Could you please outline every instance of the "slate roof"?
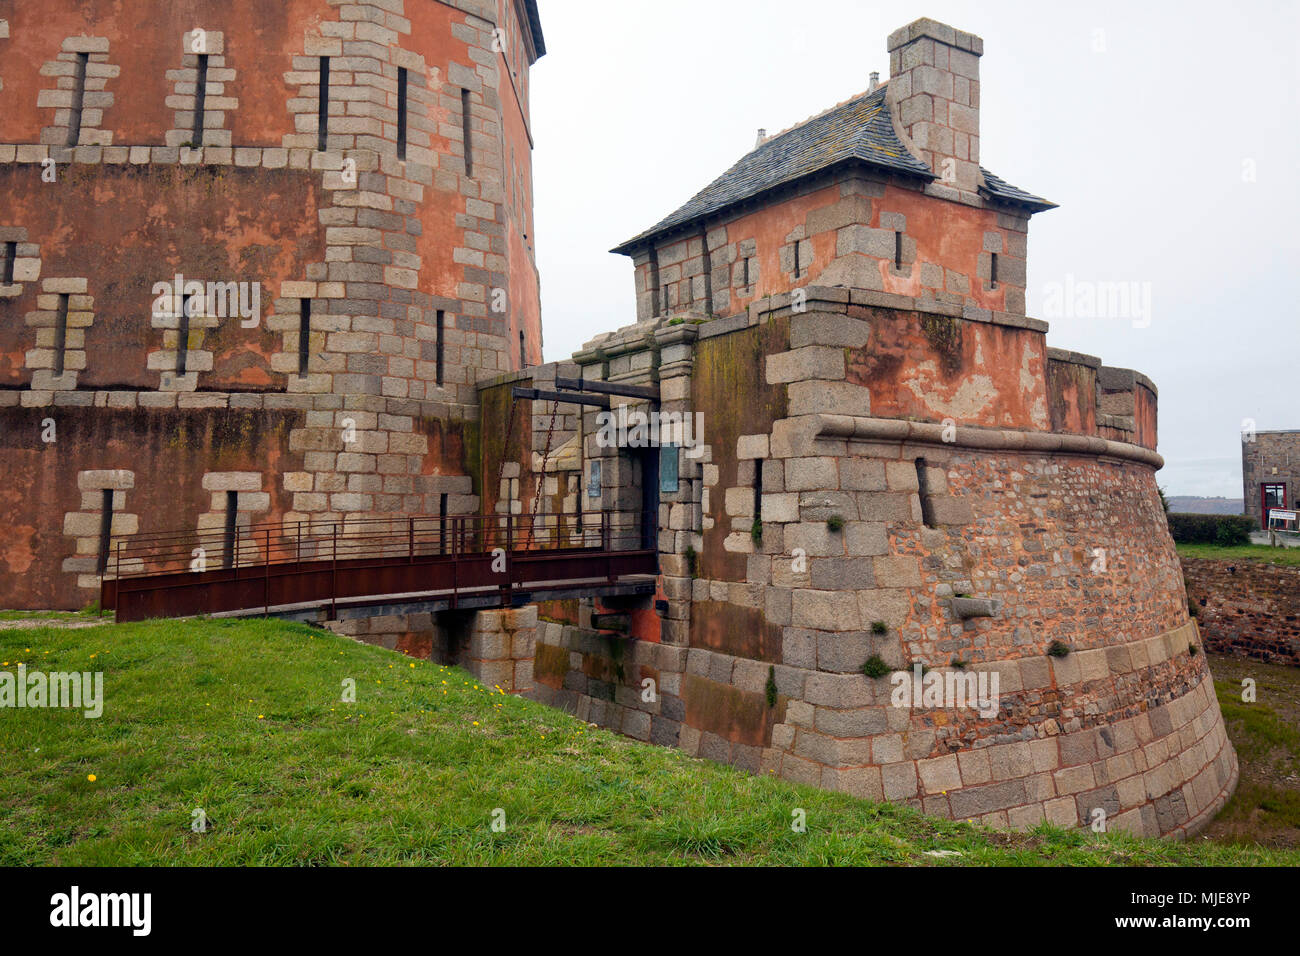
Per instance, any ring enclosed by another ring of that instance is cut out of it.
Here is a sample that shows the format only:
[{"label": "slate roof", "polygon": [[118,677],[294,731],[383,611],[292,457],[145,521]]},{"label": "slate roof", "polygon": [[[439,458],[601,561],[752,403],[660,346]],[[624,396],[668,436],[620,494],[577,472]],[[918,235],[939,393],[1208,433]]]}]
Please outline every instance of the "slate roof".
[{"label": "slate roof", "polygon": [[985,187],[980,191],[993,199],[1024,206],[1036,212],[1056,208],[1057,204],[1033,195],[1010,184],[981,166],[980,170],[985,180]]},{"label": "slate roof", "polygon": [[525,5],[528,16],[530,31],[538,60],[546,54],[545,44],[540,21],[537,0],[525,0]]},{"label": "slate roof", "polygon": [[[629,255],[652,238],[777,187],[838,164],[855,161],[893,173],[929,180],[937,179],[928,166],[911,154],[898,138],[884,100],[887,84],[855,97],[766,140],[671,215],[611,251]],[[1025,192],[983,170],[987,185],[986,194],[990,199],[1021,204],[1037,211],[1055,205]]]}]

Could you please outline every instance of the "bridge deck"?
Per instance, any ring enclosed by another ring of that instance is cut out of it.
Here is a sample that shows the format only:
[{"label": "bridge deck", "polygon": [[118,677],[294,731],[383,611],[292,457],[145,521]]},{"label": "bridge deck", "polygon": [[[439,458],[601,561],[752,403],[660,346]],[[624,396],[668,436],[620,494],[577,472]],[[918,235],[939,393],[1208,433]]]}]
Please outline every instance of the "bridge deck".
[{"label": "bridge deck", "polygon": [[634,517],[600,514],[578,521],[575,515],[541,516],[535,519],[474,516],[447,518],[424,516],[358,520],[324,524],[286,523],[203,532],[173,532],[121,541],[108,562],[101,588],[101,608],[116,611],[118,621],[198,615],[234,616],[261,614],[312,619],[328,608],[329,617],[407,611],[514,606],[544,599],[653,592],[658,552],[642,548]]}]

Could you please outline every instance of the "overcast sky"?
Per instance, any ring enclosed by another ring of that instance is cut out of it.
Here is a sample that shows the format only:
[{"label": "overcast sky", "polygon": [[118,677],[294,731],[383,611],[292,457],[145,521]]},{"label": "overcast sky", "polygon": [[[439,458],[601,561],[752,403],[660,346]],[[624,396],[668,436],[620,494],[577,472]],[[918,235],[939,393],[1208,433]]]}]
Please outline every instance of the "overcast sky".
[{"label": "overcast sky", "polygon": [[[631,261],[606,251],[669,214],[753,147],[758,127],[775,133],[866,89],[872,69],[888,77],[887,35],[926,15],[982,37],[981,164],[1014,184],[1061,205],[1030,220],[1028,313],[1051,322],[1048,344],[1100,356],[1107,365],[1137,368],[1160,388],[1160,449],[1167,463],[1158,481],[1171,494],[1241,496],[1240,432],[1245,418],[1261,429],[1300,428],[1300,317],[1295,285],[1300,272],[1298,89],[1300,82],[1300,2],[1058,4],[1038,2],[867,2],[844,0],[539,0],[548,53],[533,70],[532,124],[535,138],[535,201],[546,360],[564,359],[595,335],[635,321]],[[1053,315],[1052,293],[1072,283],[1124,282],[1140,295],[1127,318]],[[1149,317],[1140,304],[1149,291]]]}]

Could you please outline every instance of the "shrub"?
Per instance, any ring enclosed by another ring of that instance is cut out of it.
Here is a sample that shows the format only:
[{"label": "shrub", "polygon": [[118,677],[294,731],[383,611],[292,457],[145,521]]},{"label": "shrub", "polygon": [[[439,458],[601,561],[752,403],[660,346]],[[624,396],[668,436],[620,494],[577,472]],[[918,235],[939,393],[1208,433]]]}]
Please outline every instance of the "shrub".
[{"label": "shrub", "polygon": [[772,708],[776,706],[778,694],[778,690],[775,678],[775,672],[774,665],[769,667],[769,673],[765,687],[767,707]]},{"label": "shrub", "polygon": [[832,515],[826,519],[826,527],[832,532],[839,532],[843,529],[845,522],[843,517],[839,515]]},{"label": "shrub", "polygon": [[888,633],[888,627],[886,623],[882,621],[873,621],[870,627],[871,633],[875,635],[883,635]]},{"label": "shrub", "polygon": [[890,672],[890,668],[879,655],[873,655],[864,662],[861,669],[864,675],[873,679],[882,677]]},{"label": "shrub", "polygon": [[1168,515],[1168,522],[1171,534],[1175,542],[1189,544],[1211,544],[1230,546],[1249,544],[1249,533],[1257,528],[1254,518],[1242,515],[1210,515],[1173,513]]},{"label": "shrub", "polygon": [[1067,656],[1070,652],[1070,648],[1065,642],[1058,640],[1054,640],[1049,646],[1047,653],[1051,656],[1061,658]]},{"label": "shrub", "polygon": [[751,537],[754,542],[757,543],[761,542],[763,534],[763,524],[761,520],[757,518],[755,518],[751,526]]}]

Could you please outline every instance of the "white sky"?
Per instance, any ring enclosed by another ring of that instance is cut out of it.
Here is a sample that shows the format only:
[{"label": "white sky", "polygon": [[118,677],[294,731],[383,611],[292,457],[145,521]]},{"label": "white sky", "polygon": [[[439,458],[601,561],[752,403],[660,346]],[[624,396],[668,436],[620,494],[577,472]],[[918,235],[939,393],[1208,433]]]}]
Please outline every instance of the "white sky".
[{"label": "white sky", "polygon": [[[872,69],[888,79],[887,35],[922,15],[982,36],[981,164],[1017,186],[1061,204],[1030,221],[1029,313],[1051,321],[1048,344],[1100,356],[1106,364],[1139,369],[1160,388],[1160,450],[1168,462],[1157,478],[1170,494],[1241,496],[1240,429],[1248,417],[1261,429],[1300,428],[1300,308],[1297,304],[1300,138],[1300,2],[1160,3],[943,2],[874,4],[846,0],[539,0],[548,53],[533,70],[536,218],[546,360],[565,359],[596,334],[632,323],[635,317],[630,259],[606,251],[667,215],[752,148],[758,127],[774,133],[865,89]],[[1048,287],[1087,281],[1134,282],[1151,290],[1151,320],[1054,317],[1043,313]],[[1256,181],[1244,181],[1249,160]]]}]

